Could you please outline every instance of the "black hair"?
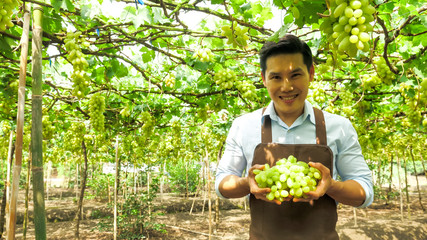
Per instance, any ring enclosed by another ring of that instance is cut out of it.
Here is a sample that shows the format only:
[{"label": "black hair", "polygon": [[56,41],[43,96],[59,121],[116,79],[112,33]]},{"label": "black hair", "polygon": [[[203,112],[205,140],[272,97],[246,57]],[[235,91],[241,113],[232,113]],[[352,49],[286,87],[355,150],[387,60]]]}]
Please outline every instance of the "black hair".
[{"label": "black hair", "polygon": [[291,34],[286,34],[284,37],[280,38],[278,42],[271,41],[267,41],[263,46],[260,51],[259,56],[260,54],[260,63],[262,74],[265,74],[266,68],[266,63],[268,58],[280,54],[284,54],[301,53],[303,56],[303,61],[306,66],[309,72],[313,63],[312,54],[310,47],[306,43],[296,36]]}]

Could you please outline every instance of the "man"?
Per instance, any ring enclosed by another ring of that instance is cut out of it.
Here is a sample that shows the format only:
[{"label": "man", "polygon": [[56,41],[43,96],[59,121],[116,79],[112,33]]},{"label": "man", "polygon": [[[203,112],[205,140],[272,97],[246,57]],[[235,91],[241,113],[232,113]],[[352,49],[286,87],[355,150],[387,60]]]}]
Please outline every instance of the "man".
[{"label": "man", "polygon": [[[314,77],[314,67],[312,63],[312,54],[309,46],[294,35],[287,35],[277,42],[267,42],[260,51],[260,60],[262,79],[272,101],[267,107],[239,117],[234,121],[227,138],[225,151],[217,169],[215,188],[218,195],[225,198],[238,198],[250,195],[251,220],[250,239],[268,240],[273,239],[339,239],[335,229],[337,218],[336,203],[340,203],[357,207],[367,207],[373,202],[373,190],[371,173],[362,155],[356,132],[348,119],[316,109],[306,100],[310,83]],[[319,169],[322,175],[316,190],[306,193],[305,198],[287,198],[282,204],[276,200],[271,201],[266,198],[266,194],[270,192],[271,188],[259,188],[254,178],[253,169],[262,169],[265,162],[274,165],[276,161],[293,154],[298,160],[308,162],[310,166]]]}]

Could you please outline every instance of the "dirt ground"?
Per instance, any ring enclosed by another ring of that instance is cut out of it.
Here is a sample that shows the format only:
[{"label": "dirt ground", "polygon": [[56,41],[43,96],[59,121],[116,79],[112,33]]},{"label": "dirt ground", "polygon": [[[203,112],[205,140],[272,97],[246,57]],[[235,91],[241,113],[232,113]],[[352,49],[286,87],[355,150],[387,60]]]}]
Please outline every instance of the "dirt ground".
[{"label": "dirt ground", "polygon": [[[211,213],[211,234],[209,238],[209,219],[208,202],[204,196],[191,197],[186,199],[182,196],[170,193],[158,198],[153,207],[153,213],[155,217],[155,222],[163,224],[167,233],[162,233],[151,232],[145,239],[227,239],[231,240],[248,239],[248,233],[250,221],[249,210],[245,204],[245,199],[225,200],[220,201],[219,224],[214,223],[215,212]],[[357,209],[342,205],[338,205],[338,217],[337,230],[342,240],[376,239],[387,240],[427,240],[427,215],[420,205],[418,193],[413,192],[410,196],[410,210],[406,203],[406,195],[403,199],[404,204],[403,215],[401,213],[399,198],[388,204],[381,200],[376,200],[368,209]],[[75,193],[64,193],[61,200],[57,198],[46,201],[46,213],[48,221],[46,226],[48,239],[74,239],[75,224],[73,220],[76,209]],[[113,239],[113,228],[110,232],[100,231],[96,228],[101,216],[112,216],[112,208],[107,208],[107,203],[90,200],[84,200],[84,218],[80,225],[80,239]],[[21,218],[19,213],[16,234],[16,239],[23,239]],[[427,184],[422,189],[422,206],[427,210]],[[26,239],[34,239],[34,225],[30,222]],[[18,206],[18,213],[23,211],[23,201],[21,200]],[[213,193],[212,207],[216,197]],[[56,192],[63,191],[57,188]],[[32,206],[30,202],[30,211]]]}]

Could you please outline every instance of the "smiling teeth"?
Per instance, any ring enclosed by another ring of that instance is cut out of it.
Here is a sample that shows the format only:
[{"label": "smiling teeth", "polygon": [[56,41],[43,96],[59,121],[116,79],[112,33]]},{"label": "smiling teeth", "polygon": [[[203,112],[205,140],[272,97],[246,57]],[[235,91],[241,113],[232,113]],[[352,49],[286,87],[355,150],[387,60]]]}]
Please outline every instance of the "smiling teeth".
[{"label": "smiling teeth", "polygon": [[286,100],[291,100],[295,98],[297,96],[285,97],[282,96],[281,99]]}]

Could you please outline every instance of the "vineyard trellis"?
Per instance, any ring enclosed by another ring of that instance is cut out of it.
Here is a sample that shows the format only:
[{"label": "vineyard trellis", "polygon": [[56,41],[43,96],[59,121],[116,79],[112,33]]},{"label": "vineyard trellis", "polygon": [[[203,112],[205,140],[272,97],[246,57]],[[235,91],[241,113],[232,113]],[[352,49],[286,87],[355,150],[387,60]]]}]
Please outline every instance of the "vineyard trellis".
[{"label": "vineyard trellis", "polygon": [[[1,19],[0,24],[0,159],[8,161],[11,141],[17,141],[14,167],[20,167],[19,152],[31,146],[32,158],[33,195],[37,209],[34,214],[38,237],[46,239],[44,205],[43,162],[51,161],[55,166],[70,164],[70,170],[77,171],[76,165],[81,167],[82,142],[85,142],[88,166],[97,166],[104,162],[115,162],[114,149],[119,152],[118,161],[139,167],[144,164],[160,166],[164,171],[166,165],[175,166],[183,159],[191,159],[193,163],[205,158],[210,159],[205,165],[214,166],[232,120],[243,113],[265,106],[269,101],[259,74],[258,50],[266,40],[276,40],[288,32],[298,35],[308,42],[313,51],[316,68],[316,81],[311,84],[309,100],[317,107],[349,117],[357,130],[364,154],[376,178],[376,197],[389,199],[399,193],[402,203],[402,219],[404,200],[410,215],[407,175],[410,167],[414,173],[425,170],[427,135],[427,79],[426,74],[427,22],[426,7],[422,1],[410,0],[351,0],[275,0],[271,1],[217,0],[204,1],[196,0],[171,1],[167,0],[136,1],[132,0],[49,0],[6,0],[0,4]],[[32,57],[28,59],[25,41],[20,39],[26,34],[27,23],[33,27],[30,33]],[[120,147],[114,148],[115,138],[121,138]],[[18,107],[18,94],[21,102],[24,98],[25,108]],[[17,173],[18,178],[10,182],[17,185],[20,175],[29,175]],[[83,191],[78,197],[84,197],[84,177],[81,181]],[[10,172],[2,167],[3,179]],[[422,189],[417,188],[421,207]],[[31,23],[26,20],[31,12],[33,16]],[[397,174],[398,186],[392,186]],[[117,187],[126,183],[117,179]],[[17,140],[8,139],[13,132]],[[81,171],[77,176],[82,177],[87,173]],[[30,167],[28,163],[23,162],[22,167]],[[23,156],[29,156],[29,152],[24,151]],[[28,68],[23,62],[28,60]]]}]

